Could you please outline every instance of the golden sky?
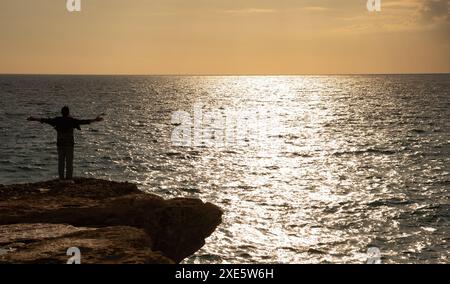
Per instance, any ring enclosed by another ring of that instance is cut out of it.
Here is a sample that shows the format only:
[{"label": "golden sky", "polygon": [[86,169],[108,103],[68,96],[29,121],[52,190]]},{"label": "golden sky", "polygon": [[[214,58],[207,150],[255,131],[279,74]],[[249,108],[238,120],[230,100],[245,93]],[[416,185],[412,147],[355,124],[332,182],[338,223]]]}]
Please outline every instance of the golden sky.
[{"label": "golden sky", "polygon": [[450,72],[450,31],[449,0],[382,0],[382,11],[370,13],[366,7],[366,0],[93,0],[81,0],[82,12],[70,14],[66,9],[66,0],[0,0],[0,73],[91,74],[338,74],[361,73],[417,73]]}]

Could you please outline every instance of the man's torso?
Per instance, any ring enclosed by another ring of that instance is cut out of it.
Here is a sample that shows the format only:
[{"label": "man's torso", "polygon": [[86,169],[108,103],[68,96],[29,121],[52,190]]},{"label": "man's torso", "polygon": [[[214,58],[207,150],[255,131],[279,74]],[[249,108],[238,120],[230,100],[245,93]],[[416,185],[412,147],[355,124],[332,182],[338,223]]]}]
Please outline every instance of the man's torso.
[{"label": "man's torso", "polygon": [[77,120],[73,118],[69,117],[58,117],[54,119],[54,123],[53,125],[57,132],[57,146],[60,147],[73,147],[74,145],[74,130],[75,128],[79,129],[80,127]]}]

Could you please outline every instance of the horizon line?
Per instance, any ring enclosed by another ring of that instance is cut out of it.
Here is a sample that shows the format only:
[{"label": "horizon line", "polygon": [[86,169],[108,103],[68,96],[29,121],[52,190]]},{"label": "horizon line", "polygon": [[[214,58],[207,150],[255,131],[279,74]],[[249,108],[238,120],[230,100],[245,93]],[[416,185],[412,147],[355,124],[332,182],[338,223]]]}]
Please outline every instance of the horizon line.
[{"label": "horizon line", "polygon": [[396,72],[378,73],[299,73],[295,74],[287,73],[283,74],[257,73],[251,74],[253,73],[220,74],[216,74],[212,73],[210,74],[182,73],[176,74],[178,73],[169,74],[171,73],[163,74],[139,74],[117,73],[47,73],[1,73],[0,71],[0,76],[134,76],[173,77],[186,77],[190,76],[207,77],[221,76],[226,77],[246,77],[244,76],[253,77],[266,77],[289,76],[356,76],[385,75],[446,75],[450,74],[450,72],[410,72],[400,73]]}]

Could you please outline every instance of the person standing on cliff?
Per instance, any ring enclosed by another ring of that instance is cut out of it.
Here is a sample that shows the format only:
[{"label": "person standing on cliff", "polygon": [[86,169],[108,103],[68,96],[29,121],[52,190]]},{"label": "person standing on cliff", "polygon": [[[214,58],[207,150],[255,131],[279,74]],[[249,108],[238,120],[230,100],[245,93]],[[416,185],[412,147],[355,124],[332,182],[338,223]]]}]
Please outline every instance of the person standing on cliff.
[{"label": "person standing on cliff", "polygon": [[[48,124],[54,127],[57,132],[57,142],[59,180],[65,180],[72,181],[73,175],[74,138],[74,129],[81,130],[80,126],[90,124],[94,122],[104,121],[101,115],[94,119],[79,120],[71,117],[69,107],[64,106],[61,111],[62,117],[48,118],[41,118],[29,117],[27,121],[35,121]],[[66,169],[66,176],[64,174]]]}]

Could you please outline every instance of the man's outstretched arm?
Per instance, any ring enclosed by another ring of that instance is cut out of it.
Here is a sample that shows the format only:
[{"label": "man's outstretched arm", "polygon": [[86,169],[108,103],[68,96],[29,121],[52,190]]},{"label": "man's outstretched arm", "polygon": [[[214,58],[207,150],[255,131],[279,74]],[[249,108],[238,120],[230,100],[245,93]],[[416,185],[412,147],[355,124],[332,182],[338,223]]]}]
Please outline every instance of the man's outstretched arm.
[{"label": "man's outstretched arm", "polygon": [[54,125],[54,119],[42,118],[30,117],[26,119],[29,121],[34,121],[48,124],[53,125]]},{"label": "man's outstretched arm", "polygon": [[103,121],[103,117],[99,116],[94,119],[77,120],[77,123],[80,125],[85,125],[90,124],[95,122],[99,122]]},{"label": "man's outstretched arm", "polygon": [[39,121],[40,123],[41,119],[41,118],[32,117],[28,117],[27,120],[28,121]]}]

